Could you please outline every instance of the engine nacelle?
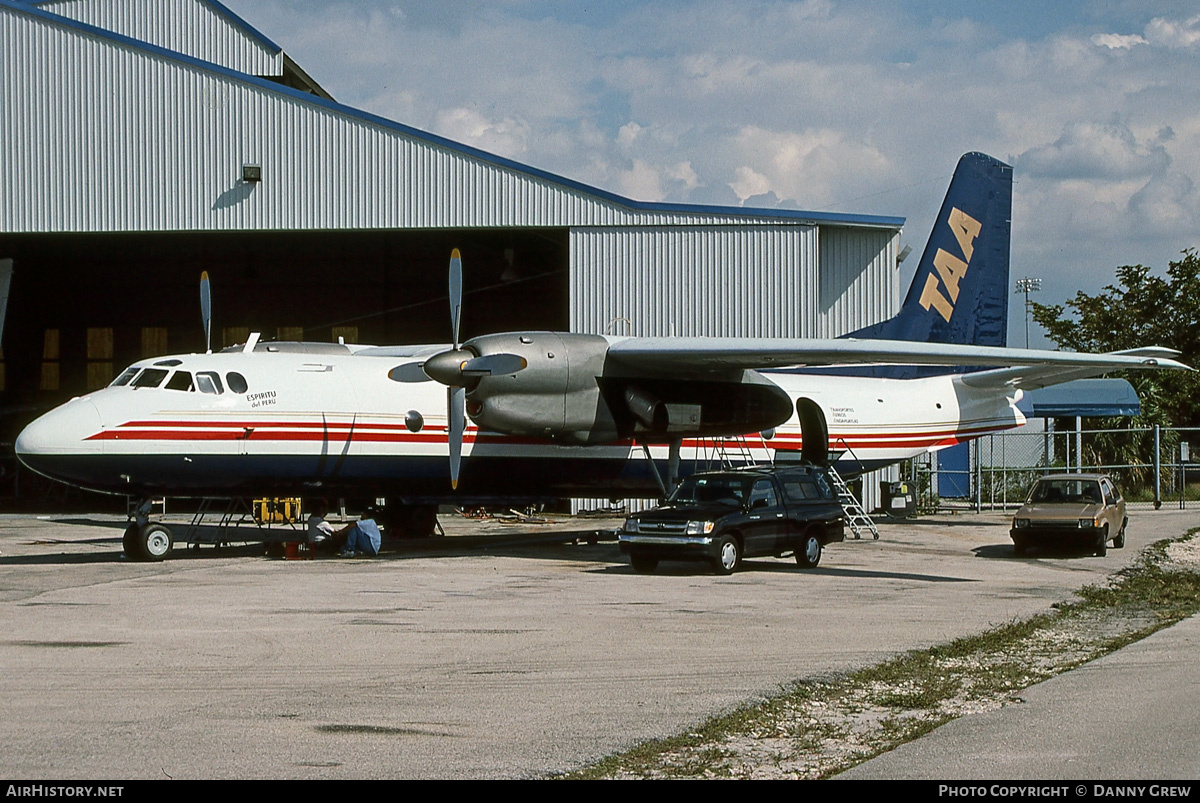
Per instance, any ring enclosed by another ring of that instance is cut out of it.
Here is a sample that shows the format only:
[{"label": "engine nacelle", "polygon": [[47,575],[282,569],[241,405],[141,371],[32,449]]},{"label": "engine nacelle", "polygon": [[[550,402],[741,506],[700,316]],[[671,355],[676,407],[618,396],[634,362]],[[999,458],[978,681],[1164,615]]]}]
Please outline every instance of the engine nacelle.
[{"label": "engine nacelle", "polygon": [[512,435],[564,440],[571,443],[599,443],[616,440],[619,436],[615,422],[600,394],[597,378],[603,374],[609,344],[602,336],[546,332],[518,333],[482,336],[468,341],[465,346],[481,356],[506,353],[519,355],[526,360],[526,368],[511,375],[482,377],[467,393],[467,413],[480,428]]},{"label": "engine nacelle", "polygon": [[660,442],[686,437],[719,437],[760,431],[784,423],[792,413],[791,399],[779,387],[754,371],[733,370],[700,378],[686,375],[657,377],[626,368],[608,357],[608,341],[601,336],[547,332],[527,332],[484,336],[467,341],[463,346],[478,355],[513,354],[525,359],[526,367],[509,375],[485,375],[467,390],[467,414],[482,429],[513,435],[559,440],[574,444],[599,444],[630,437]]}]

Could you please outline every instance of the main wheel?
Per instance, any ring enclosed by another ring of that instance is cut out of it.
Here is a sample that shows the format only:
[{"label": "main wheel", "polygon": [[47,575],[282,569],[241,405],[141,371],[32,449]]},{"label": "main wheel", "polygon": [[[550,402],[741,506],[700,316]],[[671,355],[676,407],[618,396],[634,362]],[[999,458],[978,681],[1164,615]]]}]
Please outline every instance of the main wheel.
[{"label": "main wheel", "polygon": [[173,539],[170,531],[167,527],[153,523],[140,528],[134,524],[127,528],[123,541],[126,556],[132,560],[143,561],[160,561],[166,558],[173,545]]},{"label": "main wheel", "polygon": [[731,574],[739,568],[741,561],[741,547],[737,540],[731,535],[723,535],[718,544],[718,557],[714,562],[714,566],[718,574],[725,575]]},{"label": "main wheel", "polygon": [[139,542],[140,526],[135,522],[129,524],[124,532],[122,541],[124,554],[129,560],[140,560]]},{"label": "main wheel", "polygon": [[1094,552],[1096,556],[1105,556],[1107,551],[1107,542],[1109,537],[1107,524],[1105,526],[1097,537],[1097,542],[1095,546]]},{"label": "main wheel", "polygon": [[658,564],[658,559],[638,554],[631,554],[630,559],[632,567],[637,573],[650,573],[654,571]]},{"label": "main wheel", "polygon": [[1118,549],[1125,547],[1126,535],[1126,530],[1128,519],[1125,517],[1117,534],[1113,540],[1113,547]]},{"label": "main wheel", "polygon": [[800,549],[796,550],[795,555],[795,559],[798,565],[802,568],[808,569],[815,568],[819,563],[822,552],[822,545],[819,538],[815,534],[809,533],[804,536]]}]

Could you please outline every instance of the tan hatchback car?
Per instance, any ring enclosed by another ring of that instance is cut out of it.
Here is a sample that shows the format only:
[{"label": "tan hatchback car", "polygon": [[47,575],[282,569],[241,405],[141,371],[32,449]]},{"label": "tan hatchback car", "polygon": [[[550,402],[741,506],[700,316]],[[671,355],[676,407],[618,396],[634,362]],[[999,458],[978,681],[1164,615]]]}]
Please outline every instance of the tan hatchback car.
[{"label": "tan hatchback car", "polygon": [[1042,477],[1033,486],[1025,503],[1015,515],[1010,532],[1016,554],[1023,555],[1028,546],[1038,543],[1057,546],[1072,543],[1086,545],[1097,555],[1104,556],[1110,539],[1114,548],[1124,547],[1127,521],[1125,501],[1111,478],[1102,474],[1057,474]]}]

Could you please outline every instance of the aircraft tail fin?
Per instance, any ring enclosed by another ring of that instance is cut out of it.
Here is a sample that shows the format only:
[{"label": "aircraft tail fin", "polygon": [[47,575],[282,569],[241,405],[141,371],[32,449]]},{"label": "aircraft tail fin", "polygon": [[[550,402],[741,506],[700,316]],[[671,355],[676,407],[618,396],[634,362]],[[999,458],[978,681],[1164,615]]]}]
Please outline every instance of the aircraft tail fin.
[{"label": "aircraft tail fin", "polygon": [[982,153],[969,153],[961,156],[907,296],[897,316],[849,334],[850,337],[1006,347],[1009,288],[1012,167]]}]

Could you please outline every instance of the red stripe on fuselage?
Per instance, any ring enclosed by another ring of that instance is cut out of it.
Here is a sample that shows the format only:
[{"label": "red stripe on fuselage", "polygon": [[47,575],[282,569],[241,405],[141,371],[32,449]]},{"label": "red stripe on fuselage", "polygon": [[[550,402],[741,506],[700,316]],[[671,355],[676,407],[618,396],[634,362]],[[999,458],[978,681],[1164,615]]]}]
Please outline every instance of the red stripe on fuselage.
[{"label": "red stripe on fuselage", "polygon": [[[413,433],[400,424],[298,421],[191,421],[133,421],[94,434],[86,440],[236,441],[241,440],[291,442],[312,441],[416,443],[431,444],[448,442],[447,426],[430,424],[419,433]],[[1017,427],[1016,422],[990,425],[939,429],[925,432],[831,433],[829,443],[831,448],[884,449],[926,448],[952,445],[974,437]],[[464,435],[464,442],[488,441],[516,445],[547,444],[552,442],[538,439],[479,433],[476,428],[468,428]],[[803,448],[800,433],[777,433],[775,437],[761,445],[775,450],[794,451]],[[712,446],[712,439],[685,439],[683,445],[693,449]],[[637,441],[628,439],[610,444],[616,446],[633,446]]]}]

